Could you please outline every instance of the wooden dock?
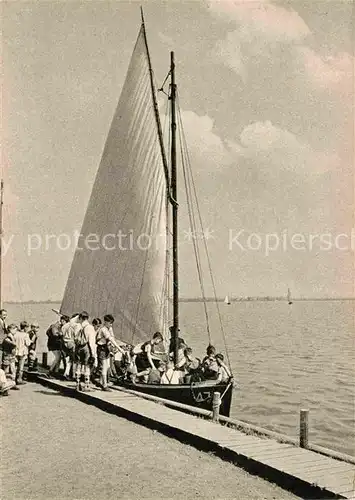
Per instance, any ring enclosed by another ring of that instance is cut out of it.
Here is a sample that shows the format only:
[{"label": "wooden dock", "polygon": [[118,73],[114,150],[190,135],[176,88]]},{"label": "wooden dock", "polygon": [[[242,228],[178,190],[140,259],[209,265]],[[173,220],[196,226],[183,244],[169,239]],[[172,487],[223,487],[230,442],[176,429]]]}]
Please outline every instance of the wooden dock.
[{"label": "wooden dock", "polygon": [[124,391],[117,387],[113,392],[103,392],[99,390],[91,392],[76,392],[74,383],[55,380],[38,375],[32,375],[31,379],[87,403],[163,433],[168,436],[196,447],[202,450],[214,453],[223,459],[231,461],[252,473],[271,481],[303,498],[311,499],[340,498],[355,499],[355,464],[328,457],[310,450],[301,448],[291,444],[283,443],[264,437],[246,434],[238,430],[201,418],[184,413],[138,396],[130,391]]}]

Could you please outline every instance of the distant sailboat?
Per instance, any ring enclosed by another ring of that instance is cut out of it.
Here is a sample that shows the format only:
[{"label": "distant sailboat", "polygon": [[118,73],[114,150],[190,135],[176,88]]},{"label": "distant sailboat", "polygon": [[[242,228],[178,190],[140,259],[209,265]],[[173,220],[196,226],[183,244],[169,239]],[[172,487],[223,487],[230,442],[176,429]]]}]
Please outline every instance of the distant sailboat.
[{"label": "distant sailboat", "polygon": [[225,304],[230,305],[231,304],[230,299],[228,295],[226,295],[224,302]]},{"label": "distant sailboat", "polygon": [[289,287],[288,289],[287,298],[289,306],[290,305],[294,304],[293,303],[291,299],[291,292]]}]

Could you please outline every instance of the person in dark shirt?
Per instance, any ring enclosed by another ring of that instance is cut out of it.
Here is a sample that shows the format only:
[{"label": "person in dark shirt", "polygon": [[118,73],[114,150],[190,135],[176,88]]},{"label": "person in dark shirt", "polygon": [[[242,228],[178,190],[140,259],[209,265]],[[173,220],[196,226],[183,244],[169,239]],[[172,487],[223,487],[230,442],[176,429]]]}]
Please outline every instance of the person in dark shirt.
[{"label": "person in dark shirt", "polygon": [[164,340],[160,332],[155,332],[151,340],[137,345],[133,348],[132,353],[135,358],[135,362],[137,369],[138,373],[139,373],[150,368],[155,369],[156,367],[154,361],[158,364],[160,360],[156,355],[155,357],[153,350],[154,346],[158,344]]},{"label": "person in dark shirt", "polygon": [[6,324],[7,312],[5,309],[1,309],[0,312],[0,365],[1,367],[2,359],[2,343],[7,333],[7,328]]},{"label": "person in dark shirt", "polygon": [[51,325],[48,329],[46,333],[47,337],[48,337],[47,344],[48,351],[52,352],[54,359],[49,369],[48,376],[55,376],[58,374],[61,361],[62,353],[62,338],[61,329],[64,324],[70,319],[65,316],[61,316],[59,321]]},{"label": "person in dark shirt", "polygon": [[160,384],[162,375],[165,372],[166,368],[166,363],[162,361],[160,361],[157,368],[155,369],[150,369],[148,376],[148,384]]},{"label": "person in dark shirt", "polygon": [[28,333],[31,343],[29,347],[28,348],[28,369],[31,371],[35,370],[37,363],[37,356],[36,352],[38,337],[39,325],[36,321],[31,324],[31,328]]},{"label": "person in dark shirt", "polygon": [[217,362],[215,358],[216,354],[216,348],[210,344],[206,350],[206,355],[202,362],[201,367],[203,375],[206,380],[214,380],[218,378],[219,368]]},{"label": "person in dark shirt", "polygon": [[16,324],[10,324],[7,330],[7,333],[2,343],[3,356],[2,361],[2,368],[7,376],[9,373],[10,378],[15,381],[16,377],[16,344],[14,336],[18,329]]}]

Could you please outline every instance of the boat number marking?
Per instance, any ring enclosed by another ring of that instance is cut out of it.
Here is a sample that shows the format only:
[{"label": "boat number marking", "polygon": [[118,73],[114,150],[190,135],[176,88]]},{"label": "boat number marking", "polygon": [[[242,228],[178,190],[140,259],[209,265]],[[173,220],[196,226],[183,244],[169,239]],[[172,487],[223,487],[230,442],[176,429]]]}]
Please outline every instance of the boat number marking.
[{"label": "boat number marking", "polygon": [[199,392],[196,398],[197,403],[198,402],[202,402],[207,400],[211,398],[211,393],[209,392]]}]

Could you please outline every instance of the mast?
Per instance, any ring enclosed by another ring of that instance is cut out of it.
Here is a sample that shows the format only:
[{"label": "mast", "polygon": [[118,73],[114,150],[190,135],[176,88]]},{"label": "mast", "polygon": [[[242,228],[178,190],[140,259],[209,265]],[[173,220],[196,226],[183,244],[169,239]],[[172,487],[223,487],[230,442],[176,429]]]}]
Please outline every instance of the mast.
[{"label": "mast", "polygon": [[1,179],[0,188],[0,310],[2,307],[2,246],[3,226],[3,196],[4,184],[3,179]]},{"label": "mast", "polygon": [[179,293],[178,270],[178,216],[177,193],[177,182],[176,147],[176,108],[175,110],[176,98],[175,69],[174,52],[170,52],[170,57],[171,93],[170,92],[171,108],[171,190],[172,198],[176,202],[172,204],[172,223],[173,265],[173,326],[172,337],[174,352],[174,363],[177,364],[178,354],[178,343],[177,343],[179,324]]},{"label": "mast", "polygon": [[173,203],[174,201],[171,197],[169,186],[169,180],[168,165],[165,152],[163,136],[160,119],[158,105],[156,97],[156,91],[154,82],[152,65],[150,55],[145,27],[145,23],[143,9],[141,6],[141,18],[144,41],[146,49],[147,60],[149,69],[149,75],[151,88],[151,92],[153,103],[153,107],[155,116],[158,135],[160,148],[165,176],[167,185],[167,195],[170,202]]}]

